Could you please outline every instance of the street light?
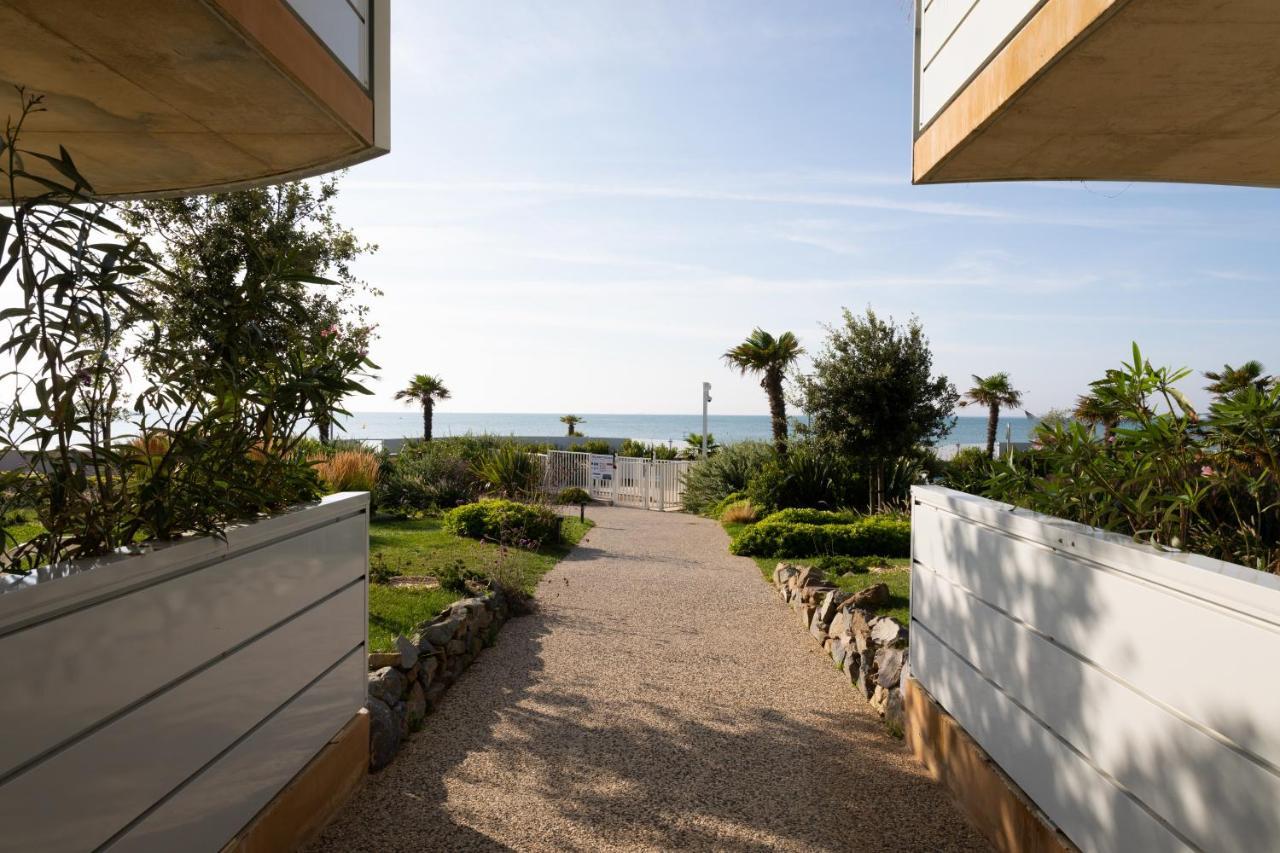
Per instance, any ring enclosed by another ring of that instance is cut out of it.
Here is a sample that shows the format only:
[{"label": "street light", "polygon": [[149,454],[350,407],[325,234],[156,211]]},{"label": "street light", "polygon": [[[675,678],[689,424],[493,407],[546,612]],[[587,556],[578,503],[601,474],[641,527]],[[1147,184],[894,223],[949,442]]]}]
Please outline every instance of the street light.
[{"label": "street light", "polygon": [[708,414],[708,405],[712,399],[710,395],[711,383],[703,381],[702,386],[702,425],[701,448],[701,459],[705,460],[707,456]]}]

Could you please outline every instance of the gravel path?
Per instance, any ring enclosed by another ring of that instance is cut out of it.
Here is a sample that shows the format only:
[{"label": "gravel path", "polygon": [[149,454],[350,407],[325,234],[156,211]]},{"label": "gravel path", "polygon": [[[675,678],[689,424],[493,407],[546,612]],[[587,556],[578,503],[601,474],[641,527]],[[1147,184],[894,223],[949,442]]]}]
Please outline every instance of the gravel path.
[{"label": "gravel path", "polygon": [[574,552],[542,580],[540,613],[507,623],[498,640],[447,693],[442,707],[387,768],[373,776],[310,849],[315,851],[612,850],[988,850],[898,741],[893,740],[769,588],[751,560],[729,556],[725,534],[716,523],[695,517],[617,508],[592,508],[597,526]]}]

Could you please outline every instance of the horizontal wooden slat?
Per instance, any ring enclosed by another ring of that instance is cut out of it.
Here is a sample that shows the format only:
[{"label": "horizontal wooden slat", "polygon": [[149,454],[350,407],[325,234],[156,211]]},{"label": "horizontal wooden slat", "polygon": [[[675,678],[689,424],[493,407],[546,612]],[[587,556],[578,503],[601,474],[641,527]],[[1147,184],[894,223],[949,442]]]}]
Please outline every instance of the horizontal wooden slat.
[{"label": "horizontal wooden slat", "polygon": [[[912,584],[912,617],[932,634],[944,638],[952,649],[1070,744],[1190,839],[1205,849],[1246,849],[1259,838],[1280,838],[1280,777],[1059,646],[1000,613],[932,571],[917,565]],[[1231,821],[1221,819],[1227,812],[1235,816]]]},{"label": "horizontal wooden slat", "polygon": [[[1280,767],[1280,727],[1255,725],[1258,719],[1280,719],[1280,693],[1273,680],[1256,676],[1271,669],[1280,650],[1280,627],[1222,608],[1208,594],[1198,597],[1160,585],[1161,578],[1147,579],[1140,566],[1115,563],[1108,566],[1080,559],[940,511],[917,506],[914,537],[914,559],[1125,682],[1147,696],[1217,730],[1234,743]],[[1255,590],[1255,595],[1266,595],[1270,590]]]},{"label": "horizontal wooden slat", "polygon": [[[98,847],[199,771],[333,665],[362,645],[365,628],[365,591],[358,579],[329,599],[31,767],[0,786],[0,820],[4,850],[79,851]],[[362,699],[359,676],[346,680],[344,712],[332,714],[334,732],[361,707]],[[135,663],[145,669],[145,659]]]},{"label": "horizontal wooden slat", "polygon": [[1192,850],[1116,786],[1103,779],[1091,765],[936,640],[913,621],[911,650],[912,674],[1008,774],[1082,850],[1102,852],[1187,851]]},{"label": "horizontal wooden slat", "polygon": [[275,716],[136,825],[107,849],[117,853],[167,853],[182,851],[215,853],[285,786],[353,715],[363,702],[363,682],[366,669],[364,649],[356,650],[341,662],[336,668],[283,708]]}]

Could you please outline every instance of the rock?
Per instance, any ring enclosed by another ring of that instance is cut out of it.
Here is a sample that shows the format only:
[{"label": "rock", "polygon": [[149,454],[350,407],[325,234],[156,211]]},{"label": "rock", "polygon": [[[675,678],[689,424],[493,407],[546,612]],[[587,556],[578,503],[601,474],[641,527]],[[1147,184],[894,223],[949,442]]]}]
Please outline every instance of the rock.
[{"label": "rock", "polygon": [[368,654],[368,670],[373,671],[389,666],[394,666],[398,664],[400,660],[400,654],[397,652],[372,652]]},{"label": "rock", "polygon": [[405,701],[401,701],[390,707],[394,718],[399,727],[401,740],[407,739],[410,731],[407,715],[407,707]]},{"label": "rock", "polygon": [[888,693],[883,687],[877,685],[870,700],[871,706],[879,713],[883,715]]},{"label": "rock", "polygon": [[395,645],[400,657],[399,666],[403,669],[407,670],[412,668],[417,662],[420,653],[418,647],[412,641],[400,634],[395,641]]},{"label": "rock", "polygon": [[425,626],[422,631],[422,636],[431,645],[438,648],[446,646],[464,624],[465,620],[464,615],[455,611],[438,618]]},{"label": "rock", "polygon": [[419,631],[413,635],[410,640],[418,650],[419,657],[434,655],[438,653],[438,649],[426,639],[426,637]]},{"label": "rock", "polygon": [[849,610],[850,616],[850,632],[854,638],[855,644],[860,653],[871,648],[871,628],[868,618],[869,614],[865,611],[860,609]]},{"label": "rock", "polygon": [[844,667],[846,654],[848,649],[852,648],[844,637],[837,635],[829,638],[829,652],[833,661],[837,667]]},{"label": "rock", "polygon": [[400,701],[401,697],[405,691],[407,684],[403,674],[393,667],[387,666],[367,675],[367,688],[369,696],[391,706]]},{"label": "rock", "polygon": [[852,640],[852,614],[846,610],[840,610],[832,618],[828,628],[828,634],[833,637],[840,637],[848,640]]},{"label": "rock", "polygon": [[411,731],[417,731],[421,726],[426,714],[426,703],[425,692],[420,682],[415,681],[410,689],[406,704],[406,718],[408,726]]},{"label": "rock", "polygon": [[895,620],[889,617],[878,617],[869,623],[871,641],[875,644],[881,646],[904,646],[907,641],[907,630]]},{"label": "rock", "polygon": [[435,656],[421,659],[419,667],[419,681],[422,685],[424,689],[429,688],[439,667],[439,659]]},{"label": "rock", "polygon": [[898,687],[905,656],[905,650],[900,648],[884,647],[875,653],[874,664],[877,685],[886,689]]},{"label": "rock", "polygon": [[848,597],[848,593],[838,589],[832,589],[821,598],[818,609],[821,616],[821,620],[824,625],[829,625],[836,614],[838,606]]},{"label": "rock", "polygon": [[789,580],[799,575],[800,569],[793,564],[784,562],[781,562],[777,564],[773,573],[773,581],[775,586],[784,587]]},{"label": "rock", "polygon": [[815,606],[801,602],[797,606],[797,611],[800,616],[802,624],[808,628],[812,623],[813,616],[816,610]]},{"label": "rock", "polygon": [[856,649],[852,651],[847,651],[845,664],[846,670],[852,684],[864,699],[870,699],[873,693],[874,685],[872,678],[872,671],[874,656],[872,650],[858,651]]},{"label": "rock", "polygon": [[827,628],[821,617],[822,613],[821,607],[813,609],[812,615],[810,619],[809,628],[810,633],[820,644],[827,639]]},{"label": "rock", "polygon": [[813,584],[803,587],[800,591],[799,596],[801,600],[807,604],[812,604],[816,605],[826,594],[836,589],[835,585],[824,583],[819,584]]},{"label": "rock", "polygon": [[483,649],[484,644],[481,636],[477,633],[472,636],[468,642],[467,653],[474,657]]},{"label": "rock", "polygon": [[428,712],[434,712],[439,706],[448,687],[441,681],[436,681],[426,690],[424,695]]},{"label": "rock", "polygon": [[458,655],[462,654],[466,651],[467,645],[465,640],[459,638],[450,640],[447,644],[446,649],[449,655]]},{"label": "rock", "polygon": [[389,764],[398,750],[400,742],[400,726],[388,705],[377,698],[370,698],[366,704],[370,719],[370,754],[369,763],[371,771],[376,771]]},{"label": "rock", "polygon": [[905,716],[903,695],[900,689],[896,688],[890,690],[886,699],[884,711],[886,724],[893,730],[900,734],[905,728]]},{"label": "rock", "polygon": [[847,606],[868,609],[873,609],[886,606],[890,599],[890,592],[888,586],[883,583],[876,583],[853,594],[848,599]]}]

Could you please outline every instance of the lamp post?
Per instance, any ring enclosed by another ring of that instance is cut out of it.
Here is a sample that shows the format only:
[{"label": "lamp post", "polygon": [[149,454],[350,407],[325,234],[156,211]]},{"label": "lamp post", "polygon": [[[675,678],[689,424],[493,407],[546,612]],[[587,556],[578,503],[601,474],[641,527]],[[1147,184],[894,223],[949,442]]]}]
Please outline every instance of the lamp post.
[{"label": "lamp post", "polygon": [[707,456],[708,414],[708,405],[711,401],[710,391],[711,387],[711,383],[703,381],[702,386],[702,424],[701,447],[701,459],[705,460]]}]

